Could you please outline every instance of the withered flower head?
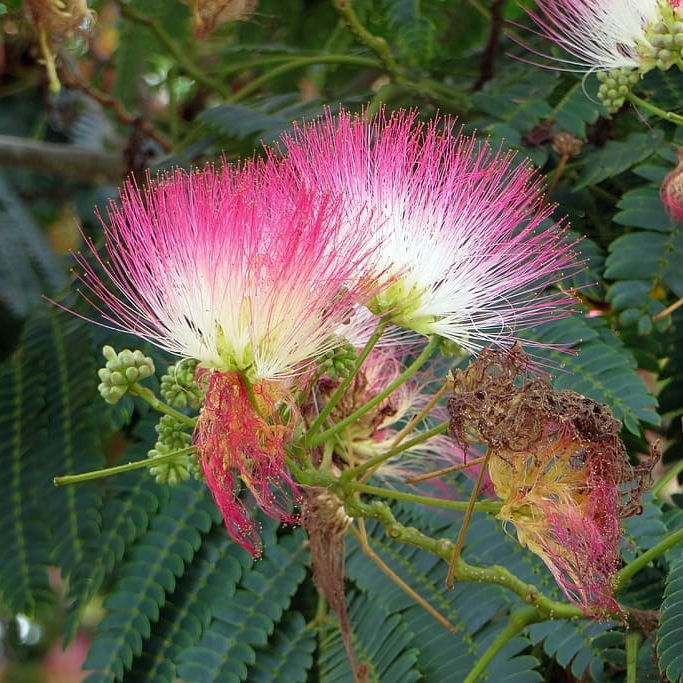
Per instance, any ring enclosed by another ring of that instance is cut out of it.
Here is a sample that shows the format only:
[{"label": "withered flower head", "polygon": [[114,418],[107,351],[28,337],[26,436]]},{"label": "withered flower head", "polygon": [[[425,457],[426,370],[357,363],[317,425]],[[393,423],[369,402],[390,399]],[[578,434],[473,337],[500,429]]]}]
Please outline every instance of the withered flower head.
[{"label": "withered flower head", "polygon": [[205,38],[217,27],[228,22],[248,20],[253,14],[255,9],[258,4],[258,0],[183,0],[184,3],[190,6],[192,13],[192,26],[195,37],[199,39]]},{"label": "withered flower head", "polygon": [[613,417],[609,408],[570,390],[554,391],[546,379],[528,378],[527,358],[518,345],[510,353],[485,351],[466,370],[455,372],[455,392],[448,402],[451,435],[464,447],[473,443],[485,444],[489,450],[489,474],[497,496],[504,502],[498,517],[514,525],[520,543],[542,558],[569,599],[583,608],[598,615],[619,611],[612,583],[620,564],[619,541],[621,533],[619,520],[640,512],[639,496],[648,483],[655,456],[638,466],[631,465],[624,445],[619,436],[621,423]]},{"label": "withered flower head", "polygon": [[36,32],[48,76],[50,86],[53,91],[58,91],[60,86],[56,71],[55,58],[58,51],[64,42],[76,35],[86,33],[91,29],[96,17],[95,12],[88,7],[87,0],[27,0],[24,5],[27,20],[33,27]]}]

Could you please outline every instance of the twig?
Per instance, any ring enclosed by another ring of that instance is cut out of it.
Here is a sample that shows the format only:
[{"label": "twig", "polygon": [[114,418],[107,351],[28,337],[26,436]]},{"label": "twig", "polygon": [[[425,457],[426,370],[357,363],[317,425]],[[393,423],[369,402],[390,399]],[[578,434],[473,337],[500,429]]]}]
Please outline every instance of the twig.
[{"label": "twig", "polygon": [[171,151],[172,143],[164,136],[153,128],[149,122],[129,112],[120,100],[96,88],[71,69],[67,72],[64,68],[60,72],[60,80],[63,85],[72,89],[81,90],[104,107],[112,110],[120,123],[131,126],[136,126],[157,143],[166,152]]},{"label": "twig", "polygon": [[355,12],[352,5],[352,0],[332,0],[332,4],[342,16],[347,23],[351,31],[359,42],[367,47],[375,53],[379,58],[388,74],[393,78],[397,78],[399,75],[398,67],[391,53],[389,46],[384,38],[374,35],[364,26]]},{"label": "twig", "polygon": [[16,136],[0,135],[0,164],[4,164],[24,168],[43,173],[85,181],[103,185],[119,185],[126,171],[121,154],[105,152],[81,148],[70,144],[43,142]]},{"label": "twig", "polygon": [[363,518],[356,519],[358,526],[358,530],[353,526],[350,527],[351,531],[358,541],[363,551],[378,567],[381,571],[385,574],[400,588],[418,604],[430,614],[451,633],[456,633],[457,629],[453,624],[414,589],[394,572],[379,556],[370,545]]},{"label": "twig", "polygon": [[133,22],[149,28],[159,41],[174,58],[179,69],[196,82],[225,98],[229,95],[229,89],[221,82],[207,77],[200,67],[191,60],[181,46],[177,44],[165,30],[158,20],[141,13],[133,7],[133,3],[119,2],[122,16]]}]

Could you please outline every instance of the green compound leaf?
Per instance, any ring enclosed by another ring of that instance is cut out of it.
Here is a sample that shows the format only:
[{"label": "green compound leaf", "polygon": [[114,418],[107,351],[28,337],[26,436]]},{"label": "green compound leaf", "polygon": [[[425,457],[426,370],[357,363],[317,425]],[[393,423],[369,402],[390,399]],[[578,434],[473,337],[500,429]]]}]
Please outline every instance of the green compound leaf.
[{"label": "green compound leaf", "polygon": [[539,327],[534,330],[535,334],[541,341],[570,349],[578,347],[577,354],[540,349],[532,351],[534,355],[538,355],[551,360],[555,367],[550,367],[556,389],[570,389],[602,403],[607,403],[617,419],[621,420],[628,431],[637,435],[641,432],[640,422],[652,425],[660,424],[656,410],[657,401],[649,391],[644,381],[637,373],[637,363],[631,352],[623,343],[606,325],[605,321],[598,317],[591,318],[575,315],[568,318]]},{"label": "green compound leaf", "polygon": [[[375,601],[375,594],[355,593],[347,597],[349,615],[352,626],[351,640],[359,666],[366,669],[368,683],[381,683],[385,681],[399,681],[409,683],[420,680],[422,676],[416,666],[418,652],[416,648],[411,646],[412,635],[398,614],[388,615]],[[353,679],[349,662],[336,621],[329,623],[327,632],[319,644],[320,683],[347,683]]]},{"label": "green compound leaf", "polygon": [[[48,425],[47,457],[49,465],[44,469],[45,509],[54,541],[51,558],[69,581],[69,601],[89,591],[90,569],[99,556],[100,524],[100,509],[102,502],[102,486],[97,481],[55,488],[51,481],[54,476],[68,472],[97,470],[104,466],[105,461],[94,422],[93,406],[100,400],[95,388],[96,369],[91,350],[94,344],[92,326],[60,310],[50,314],[53,344],[50,367],[47,377],[46,388],[49,399],[46,405]],[[76,611],[86,605],[81,600],[71,606]]]},{"label": "green compound leaf", "polygon": [[63,285],[65,279],[62,265],[35,221],[18,195],[0,173],[0,238],[2,245],[0,252],[0,302],[18,317],[27,317],[31,312],[43,306],[42,297],[44,293],[53,293]]},{"label": "green compound leaf", "polygon": [[[270,640],[286,609],[305,576],[308,557],[302,532],[297,530],[276,543],[273,536],[264,540],[265,557],[243,573],[241,582],[233,594],[214,593],[211,605],[211,622],[198,641],[179,654],[177,672],[179,677],[189,681],[200,680],[205,683],[250,680],[249,671],[257,668],[258,654],[262,649],[267,651]],[[298,651],[300,659],[295,662],[290,673],[296,680],[297,672],[310,658],[303,647]]]},{"label": "green compound leaf", "polygon": [[313,653],[316,647],[316,635],[313,629],[307,628],[303,617],[299,612],[289,611],[283,615],[282,620],[265,646],[256,649],[256,660],[248,671],[246,680],[250,683],[304,683],[308,680],[313,661]]},{"label": "green compound leaf", "polygon": [[431,20],[421,14],[420,0],[384,0],[386,16],[389,25],[394,31],[392,37],[401,56],[408,64],[414,67],[425,67],[433,57],[436,46],[436,26]]},{"label": "green compound leaf", "polygon": [[[1,486],[6,487],[2,500],[3,521],[1,534],[6,534],[1,551],[13,553],[3,564],[3,570],[12,572],[12,577],[1,584],[8,594],[5,598],[11,610],[32,612],[34,602],[47,600],[45,569],[47,564],[56,565],[69,580],[69,600],[81,592],[88,581],[99,535],[101,488],[96,482],[61,488],[54,487],[53,477],[60,473],[100,468],[104,460],[93,419],[92,406],[95,400],[94,382],[95,370],[90,351],[92,344],[90,330],[79,320],[56,309],[47,309],[30,320],[25,330],[21,347],[3,368],[2,405],[3,436],[8,438],[6,453],[11,454],[12,476],[4,479]],[[31,549],[22,547],[27,542]]]},{"label": "green compound leaf", "polygon": [[150,637],[153,623],[158,621],[161,607],[166,603],[167,596],[175,591],[176,582],[193,559],[202,542],[202,534],[208,532],[214,520],[215,508],[202,483],[187,482],[172,490],[168,500],[152,519],[148,530],[132,548],[104,605],[107,613],[99,625],[84,667],[93,671],[86,680],[90,683],[118,680],[123,680],[124,673],[131,668],[134,657],[141,654],[144,642]]},{"label": "green compound leaf", "polygon": [[596,184],[625,172],[640,162],[650,157],[661,144],[662,140],[661,132],[653,131],[632,133],[623,141],[609,141],[604,146],[585,153],[584,157],[584,167],[574,186],[577,190],[587,186]]},{"label": "green compound leaf", "polygon": [[683,641],[683,557],[671,566],[671,570],[667,579],[663,602],[661,607],[659,628],[657,632],[657,653],[661,673],[666,674],[667,679],[673,683],[679,683],[683,678],[683,649],[680,645]]},{"label": "green compound leaf", "polygon": [[580,139],[585,139],[587,124],[594,124],[601,112],[601,105],[585,96],[583,79],[577,79],[571,86],[567,88],[559,102],[554,107],[554,120],[553,129],[560,131],[568,131]]},{"label": "green compound leaf", "polygon": [[86,606],[95,596],[135,540],[147,530],[150,518],[160,506],[167,502],[169,492],[166,487],[156,485],[144,472],[134,472],[114,478],[110,481],[107,491],[108,495],[101,509],[101,533],[86,550],[89,561],[73,569],[72,576],[76,576],[78,589],[72,584],[70,593],[73,603],[70,605],[64,630],[69,638],[74,635],[79,626],[82,607]]},{"label": "green compound leaf", "polygon": [[216,594],[229,599],[235,594],[237,584],[251,560],[231,539],[222,525],[215,525],[209,534],[203,537],[201,547],[191,563],[187,565],[186,570],[178,579],[177,586],[164,605],[140,656],[135,659],[125,679],[128,683],[154,681],[158,683],[173,683],[178,677],[176,665],[181,652],[196,645],[211,622],[211,606]]},{"label": "green compound leaf", "polygon": [[50,563],[50,544],[49,529],[43,513],[45,457],[47,426],[45,409],[46,357],[44,353],[51,343],[51,328],[47,316],[38,316],[28,320],[20,348],[0,368],[0,440],[5,470],[0,480],[0,587],[2,602],[11,614],[23,613],[32,615],[37,605],[53,602],[53,598],[47,575],[47,568]]}]

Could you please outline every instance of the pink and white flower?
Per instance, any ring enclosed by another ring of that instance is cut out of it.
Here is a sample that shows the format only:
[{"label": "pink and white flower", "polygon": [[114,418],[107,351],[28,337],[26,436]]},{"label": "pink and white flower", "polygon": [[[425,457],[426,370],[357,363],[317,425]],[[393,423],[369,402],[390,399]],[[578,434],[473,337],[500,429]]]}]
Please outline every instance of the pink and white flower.
[{"label": "pink and white flower", "polygon": [[112,327],[136,335],[171,353],[200,360],[202,366],[225,372],[244,372],[252,382],[295,375],[329,349],[349,324],[350,310],[367,300],[375,285],[364,275],[371,250],[362,238],[367,229],[360,223],[355,237],[341,228],[348,215],[339,198],[292,185],[291,178],[277,163],[248,162],[241,168],[226,165],[218,170],[211,167],[188,173],[180,170],[161,177],[143,192],[131,181],[123,187],[120,205],[112,203],[108,209],[109,224],[105,224],[107,259],[98,258],[101,269],[117,290],[113,292],[83,256],[76,257],[84,271],[79,277],[94,297],[92,301]]},{"label": "pink and white flower", "polygon": [[681,46],[683,42],[683,11],[679,8],[680,0],[536,0],[537,11],[529,10],[529,15],[537,25],[540,34],[566,51],[572,58],[561,58],[543,55],[564,70],[584,72],[608,72],[618,70],[637,70],[640,74],[656,67],[666,69],[681,58]]},{"label": "pink and white flower", "polygon": [[[335,462],[340,468],[353,467],[385,454],[403,442],[403,437],[411,440],[432,426],[446,419],[445,409],[438,404],[430,408],[408,434],[398,438],[403,428],[429,405],[443,380],[439,381],[431,370],[425,370],[403,383],[359,419],[348,425],[330,446]],[[390,348],[376,348],[370,353],[331,414],[332,423],[340,422],[370,402],[394,383],[405,369],[403,358],[412,350],[409,345],[398,343]],[[405,477],[452,462],[453,442],[445,435],[436,435],[411,447],[399,455],[381,464],[377,472],[383,478]],[[311,424],[342,382],[325,375],[316,382],[309,399],[301,410]]]},{"label": "pink and white flower", "polygon": [[417,122],[417,112],[382,113],[370,119],[343,111],[335,118],[330,113],[282,138],[290,162],[300,175],[302,185],[311,185],[344,196],[349,212],[344,232],[353,241],[362,229],[368,249],[373,253],[374,280],[384,285],[368,305],[374,313],[388,317],[393,323],[426,335],[440,335],[472,353],[492,342],[504,342],[513,339],[518,329],[567,314],[571,298],[553,287],[573,265],[573,255],[563,237],[563,228],[550,220],[553,208],[543,201],[541,180],[525,163],[518,163],[513,154],[493,151],[486,143],[453,131],[453,121],[438,118],[426,126]]},{"label": "pink and white flower", "polygon": [[105,228],[107,259],[100,257],[91,243],[92,252],[114,289],[107,284],[83,256],[76,257],[83,269],[80,278],[91,294],[85,294],[112,327],[135,334],[165,350],[201,361],[196,380],[207,390],[193,437],[201,470],[234,540],[254,554],[260,553],[258,530],[242,493],[244,489],[264,512],[279,521],[295,522],[299,492],[287,468],[285,448],[300,416],[292,398],[293,385],[321,355],[335,347],[347,327],[355,338],[363,335],[352,315],[377,289],[371,277],[363,277],[371,251],[359,234],[355,239],[340,229],[348,214],[339,198],[294,186],[283,164],[272,159],[267,162],[247,162],[242,168],[227,166],[161,176],[143,192],[132,181],[124,186],[120,205],[111,203]]}]

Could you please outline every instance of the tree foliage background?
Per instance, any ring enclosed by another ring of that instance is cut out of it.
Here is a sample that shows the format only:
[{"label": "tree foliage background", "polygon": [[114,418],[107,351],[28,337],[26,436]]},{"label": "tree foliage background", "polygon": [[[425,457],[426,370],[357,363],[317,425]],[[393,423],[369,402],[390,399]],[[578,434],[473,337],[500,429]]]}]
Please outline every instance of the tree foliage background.
[{"label": "tree foliage background", "polygon": [[[372,551],[453,625],[450,631],[382,572],[351,536],[347,543],[346,581],[352,643],[369,681],[463,683],[496,640],[504,640],[479,677],[490,681],[680,681],[683,677],[683,558],[680,544],[643,556],[683,528],[683,499],[679,483],[683,405],[683,308],[672,307],[683,295],[683,227],[665,214],[659,184],[676,165],[681,129],[628,105],[611,115],[596,101],[597,80],[535,67],[518,41],[534,43],[524,11],[512,0],[277,0],[181,3],[177,0],[100,1],[88,3],[98,16],[90,31],[70,30],[54,45],[59,91],[49,82],[37,30],[20,2],[0,3],[0,607],[5,681],[56,681],[55,649],[64,641],[87,649],[87,682],[349,682],[351,674],[337,620],[322,608],[311,578],[305,533],[299,529],[279,529],[264,519],[265,556],[256,562],[231,541],[206,487],[195,481],[172,487],[156,483],[144,470],[68,487],[54,487],[53,477],[145,458],[155,441],[155,418],[146,404],[128,397],[113,407],[102,402],[96,390],[102,346],[141,348],[162,368],[173,361],[138,340],[97,327],[61,311],[44,296],[79,309],[69,268],[82,240],[77,225],[97,242],[102,232],[92,207],[104,205],[129,173],[252,156],[296,121],[342,105],[350,110],[416,108],[425,119],[440,111],[505,148],[519,149],[546,175],[558,216],[568,214],[586,267],[576,281],[582,301],[576,316],[534,332],[539,340],[572,346],[575,355],[555,354],[557,388],[570,388],[612,408],[634,461],[659,439],[664,459],[640,516],[627,520],[623,561],[645,558],[618,598],[644,615],[640,626],[588,619],[532,622],[523,595],[492,583],[457,583],[450,592],[444,586],[447,564],[435,554],[392,541],[380,523],[367,523]],[[501,531],[500,521],[480,514],[473,518],[462,555],[472,564],[500,565],[553,599],[562,595],[542,562]],[[463,517],[398,502],[390,510],[401,525],[453,540]],[[639,90],[673,111],[683,102],[683,75],[673,71],[648,74]],[[201,11],[223,11],[212,26],[191,17]],[[451,483],[466,498],[470,479],[454,477]]]}]

